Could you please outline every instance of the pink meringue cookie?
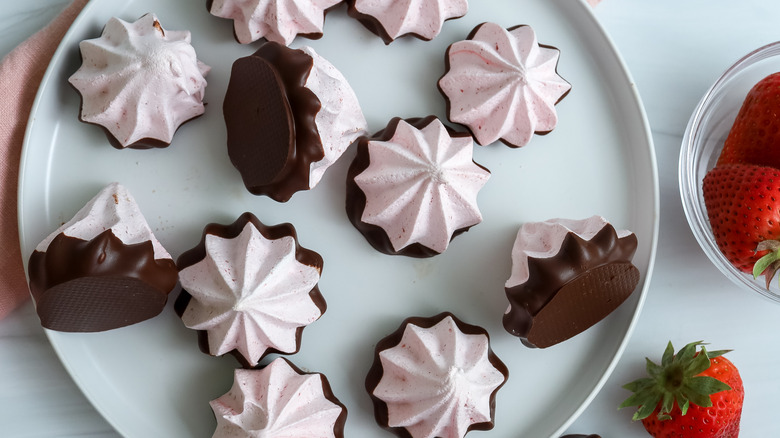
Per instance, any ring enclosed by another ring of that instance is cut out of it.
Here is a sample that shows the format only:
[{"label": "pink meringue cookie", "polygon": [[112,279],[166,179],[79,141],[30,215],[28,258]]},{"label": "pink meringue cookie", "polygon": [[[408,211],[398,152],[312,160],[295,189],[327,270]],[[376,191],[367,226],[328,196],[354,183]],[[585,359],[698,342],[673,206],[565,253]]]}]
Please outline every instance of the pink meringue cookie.
[{"label": "pink meringue cookie", "polygon": [[401,36],[412,35],[423,40],[431,40],[439,34],[445,21],[451,19],[460,18],[468,12],[468,0],[409,0],[405,1],[389,0],[348,0],[349,6],[348,12],[350,16],[356,18],[370,30],[382,38],[387,45]]},{"label": "pink meringue cookie", "polygon": [[201,346],[206,353],[217,356],[232,352],[244,366],[255,366],[267,353],[276,352],[290,354],[299,351],[302,329],[317,320],[324,312],[326,305],[317,287],[322,267],[322,259],[317,253],[300,247],[293,227],[289,223],[268,228],[248,212],[231,225],[210,224],[205,228],[199,245],[181,255],[178,260],[180,282],[184,293],[177,300],[176,307],[185,326],[201,332]]},{"label": "pink meringue cookie", "polygon": [[42,252],[47,250],[51,242],[60,234],[87,241],[91,240],[108,229],[126,245],[131,245],[151,241],[154,252],[154,258],[158,260],[171,259],[170,255],[154,235],[133,197],[127,189],[121,184],[115,182],[107,185],[97,194],[68,221],[40,242],[35,250]]},{"label": "pink meringue cookie", "polygon": [[[358,144],[358,154],[349,171],[347,207],[351,221],[366,237],[374,247],[385,253],[425,257],[445,252],[453,236],[481,222],[482,217],[477,204],[477,194],[490,177],[490,172],[473,161],[473,141],[467,134],[450,132],[437,118],[431,116],[424,119],[393,119],[386,129],[371,138],[362,138]],[[378,234],[377,227],[383,232]]]},{"label": "pink meringue cookie", "polygon": [[165,30],[154,14],[147,14],[131,24],[115,17],[109,20],[99,38],[82,41],[79,45],[84,63],[68,80],[82,96],[80,119],[85,122],[98,125],[105,129],[112,144],[117,148],[134,147],[140,148],[169,146],[174,134],[181,124],[204,113],[203,97],[207,83],[205,77],[211,68],[199,61],[191,44],[190,32]]},{"label": "pink meringue cookie", "polygon": [[68,332],[97,332],[120,328],[152,318],[163,310],[169,294],[177,284],[177,268],[170,255],[155,237],[135,201],[126,188],[116,182],[105,187],[68,221],[40,242],[29,258],[28,269],[30,288],[42,326],[49,329]]},{"label": "pink meringue cookie", "polygon": [[217,426],[212,436],[216,438],[259,437],[291,438],[295,437],[318,438],[342,438],[347,412],[346,407],[335,397],[325,376],[318,373],[305,373],[283,358],[277,358],[262,369],[235,369],[234,374],[234,383],[229,392],[209,403],[217,420]]},{"label": "pink meringue cookie", "polygon": [[404,321],[400,328],[377,344],[375,358],[366,380],[366,388],[374,402],[376,418],[380,425],[400,436],[415,438],[461,438],[470,430],[488,430],[493,427],[495,396],[498,390],[507,381],[508,369],[490,349],[488,334],[483,328],[463,323],[448,312],[429,318],[410,318]]},{"label": "pink meringue cookie", "polygon": [[207,6],[210,13],[215,16],[234,20],[234,34],[237,41],[243,44],[247,44],[262,38],[282,44],[289,45],[298,34],[311,39],[316,39],[322,36],[325,11],[343,0],[209,0]]},{"label": "pink meringue cookie", "polygon": [[504,286],[509,305],[503,317],[503,324],[506,330],[530,347],[547,348],[562,342],[583,332],[606,317],[629,297],[639,283],[640,271],[631,263],[638,243],[636,235],[627,230],[617,230],[600,215],[581,220],[553,219],[542,222],[524,223],[518,232],[512,252],[512,266],[511,275]]},{"label": "pink meringue cookie", "polygon": [[223,104],[223,112],[227,129],[227,148],[231,162],[241,175],[243,183],[250,192],[257,195],[266,195],[279,202],[287,202],[297,191],[313,189],[320,181],[324,173],[366,129],[366,121],[356,95],[343,75],[329,62],[307,45],[297,50],[274,42],[266,42],[252,55],[237,59],[232,66],[230,79]]},{"label": "pink meringue cookie", "polygon": [[475,28],[469,39],[452,44],[447,51],[448,70],[439,81],[439,89],[448,101],[448,116],[451,121],[468,126],[479,145],[487,145],[499,140],[512,147],[520,147],[526,145],[535,133],[540,134],[548,133],[556,127],[558,118],[555,106],[571,89],[571,85],[557,74],[556,69],[560,51],[554,47],[539,45],[534,32],[530,26],[520,26],[506,30],[494,23],[484,23]]}]

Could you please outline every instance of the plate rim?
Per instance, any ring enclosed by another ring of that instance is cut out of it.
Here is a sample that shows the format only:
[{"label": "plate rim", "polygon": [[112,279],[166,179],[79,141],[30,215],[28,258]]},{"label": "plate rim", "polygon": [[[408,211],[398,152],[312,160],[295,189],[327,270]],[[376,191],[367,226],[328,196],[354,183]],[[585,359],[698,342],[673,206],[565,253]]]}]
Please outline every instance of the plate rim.
[{"label": "plate rim", "polygon": [[626,349],[640,318],[649,290],[655,265],[659,237],[660,217],[660,188],[656,152],[651,129],[645,108],[636,84],[626,63],[612,38],[597,18],[592,7],[586,3],[586,0],[579,0],[577,4],[591,23],[602,35],[605,39],[607,48],[619,66],[622,74],[629,82],[633,101],[640,116],[650,160],[653,198],[652,203],[653,207],[652,234],[646,277],[642,286],[636,308],[616,352],[602,376],[594,385],[593,389],[580,406],[573,414],[550,438],[556,438],[565,432],[587,408],[600,392],[613,372]]},{"label": "plate rim", "polygon": [[[593,28],[604,38],[607,51],[620,69],[620,75],[628,80],[634,109],[639,117],[649,161],[650,176],[652,181],[652,209],[653,213],[646,274],[641,289],[636,291],[639,295],[629,323],[610,362],[579,407],[560,426],[550,437],[556,437],[563,433],[587,408],[599,393],[615,369],[625,350],[634,332],[648,295],[656,260],[660,221],[660,193],[657,159],[651,129],[641,97],[628,67],[609,34],[596,17],[592,7],[582,0],[571,3],[567,0],[562,0],[570,6],[579,8],[580,17],[588,20],[587,25]],[[64,35],[53,55],[45,72],[35,97],[25,131],[19,168],[17,192],[17,220],[20,245],[24,255],[24,248],[28,246],[23,218],[26,213],[22,202],[28,166],[31,132],[36,128],[36,116],[47,89],[54,82],[55,66],[60,63],[64,53],[68,48],[73,35],[96,7],[98,0],[94,0],[87,3]],[[59,360],[79,389],[89,401],[92,406],[111,426],[115,431],[120,432],[115,419],[97,401],[87,386],[83,385],[79,373],[66,358],[55,337],[61,334],[44,328],[47,339],[54,350]],[[28,269],[26,261],[23,265],[26,279],[28,277]]]}]

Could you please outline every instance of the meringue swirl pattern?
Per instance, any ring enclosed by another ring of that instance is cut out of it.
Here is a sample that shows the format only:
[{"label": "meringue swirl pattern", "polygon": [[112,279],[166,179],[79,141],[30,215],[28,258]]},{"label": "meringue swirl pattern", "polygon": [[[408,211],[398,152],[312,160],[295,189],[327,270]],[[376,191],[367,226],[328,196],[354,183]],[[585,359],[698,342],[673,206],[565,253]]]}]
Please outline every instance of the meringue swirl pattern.
[{"label": "meringue swirl pattern", "polygon": [[526,145],[535,133],[548,133],[556,127],[558,118],[555,106],[571,89],[571,85],[556,72],[560,52],[557,48],[538,44],[535,33],[530,26],[520,26],[507,30],[494,23],[484,23],[476,28],[469,39],[452,44],[447,51],[448,70],[439,81],[439,88],[448,101],[450,121],[468,126],[479,145],[487,145],[499,140],[512,147],[520,147]]},{"label": "meringue swirl pattern", "polygon": [[317,373],[304,373],[285,359],[277,358],[261,370],[251,369],[236,369],[234,373],[234,383],[230,391],[217,399],[209,402],[217,420],[217,425],[213,438],[236,437],[253,437],[282,438],[286,437],[337,438],[343,437],[343,429],[346,418],[346,409],[333,394],[324,375]]},{"label": "meringue swirl pattern", "polygon": [[247,44],[262,38],[282,44],[289,45],[298,34],[311,38],[318,38],[322,36],[324,21],[325,10],[341,2],[341,0],[209,0],[209,10],[212,15],[223,18],[232,19],[234,23],[234,33],[237,41],[243,44]]},{"label": "meringue swirl pattern", "polygon": [[391,243],[393,252],[398,252],[412,244],[419,244],[437,253],[443,252],[456,232],[468,228],[481,222],[482,216],[477,205],[477,194],[490,177],[490,172],[472,160],[473,142],[470,136],[453,134],[435,117],[407,121],[395,118],[381,136],[368,140],[366,145],[370,161],[368,167],[354,177],[354,182],[365,195],[366,201],[360,221],[383,228]]},{"label": "meringue swirl pattern", "polygon": [[359,20],[370,30],[382,38],[386,45],[398,38],[407,35],[413,35],[422,40],[431,40],[441,32],[443,25],[446,20],[462,17],[468,12],[468,0],[463,0],[348,0],[349,6],[349,14]]},{"label": "meringue swirl pattern", "polygon": [[[382,340],[377,347],[377,355],[367,381],[367,387],[380,413],[376,418],[388,421],[383,425],[400,436],[416,438],[461,438],[471,429],[486,430],[492,428],[495,394],[506,380],[508,373],[506,366],[491,352],[488,334],[481,328],[462,323],[448,312],[429,318],[409,318],[397,332]],[[377,383],[376,374],[380,375]]]},{"label": "meringue swirl pattern", "polygon": [[80,120],[101,126],[109,133],[111,144],[118,148],[133,147],[143,148],[168,146],[174,134],[181,124],[204,113],[203,99],[207,83],[205,77],[211,68],[197,59],[189,31],[164,30],[155,14],[147,14],[132,23],[112,17],[104,27],[101,37],[82,41],[80,47],[83,64],[68,80],[82,96]]},{"label": "meringue swirl pattern", "polygon": [[294,234],[277,236],[286,232],[283,225],[273,228],[256,225],[259,220],[245,213],[233,226],[233,230],[244,223],[237,236],[204,233],[203,247],[205,256],[193,264],[181,263],[186,254],[179,258],[179,265],[188,264],[179,271],[181,286],[192,297],[181,315],[181,319],[188,328],[207,332],[208,353],[217,356],[230,352],[238,353],[241,362],[250,366],[256,365],[265,354],[275,351],[287,354],[297,352],[300,342],[300,331],[320,317],[324,311],[324,299],[319,306],[321,298],[317,286],[321,271],[321,258],[317,255],[318,265],[304,264],[296,258],[296,252],[303,249],[298,247]]}]

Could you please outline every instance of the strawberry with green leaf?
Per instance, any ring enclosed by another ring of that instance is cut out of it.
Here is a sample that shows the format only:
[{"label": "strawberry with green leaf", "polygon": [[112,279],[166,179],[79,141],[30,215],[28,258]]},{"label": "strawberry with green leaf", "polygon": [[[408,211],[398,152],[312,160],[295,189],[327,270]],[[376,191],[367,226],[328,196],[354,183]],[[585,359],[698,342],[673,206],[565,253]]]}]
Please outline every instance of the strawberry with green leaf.
[{"label": "strawberry with green leaf", "polygon": [[764,274],[768,290],[771,279],[780,268],[780,170],[771,167],[742,164],[730,164],[716,167],[708,172],[703,181],[703,195],[708,216],[715,240],[722,253],[733,265],[744,272],[751,273],[756,277]]},{"label": "strawberry with green leaf", "polygon": [[659,365],[647,359],[647,370],[649,377],[639,379],[623,386],[634,393],[619,407],[639,406],[632,419],[641,421],[647,431],[654,437],[675,438],[738,438],[744,392],[741,378],[736,367],[727,359],[721,356],[728,351],[707,351],[701,342],[689,343],[676,354],[670,341]]}]

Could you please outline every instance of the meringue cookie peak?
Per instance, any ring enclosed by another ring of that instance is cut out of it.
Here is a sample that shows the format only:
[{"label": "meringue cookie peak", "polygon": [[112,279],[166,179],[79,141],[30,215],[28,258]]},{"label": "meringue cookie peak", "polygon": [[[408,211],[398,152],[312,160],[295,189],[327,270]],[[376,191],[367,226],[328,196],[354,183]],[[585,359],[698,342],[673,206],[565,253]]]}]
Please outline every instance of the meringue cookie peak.
[{"label": "meringue cookie peak", "polygon": [[355,183],[365,195],[366,201],[361,220],[366,223],[381,227],[386,233],[395,253],[412,244],[420,244],[438,253],[443,252],[456,232],[468,228],[481,222],[482,217],[477,205],[477,194],[491,175],[486,169],[476,164],[472,159],[473,143],[470,136],[451,135],[443,124],[435,116],[424,119],[408,120],[394,119],[377,139],[369,139],[367,146],[370,162],[366,169],[354,177]]},{"label": "meringue cookie peak", "polygon": [[110,18],[99,38],[82,41],[80,47],[83,64],[68,80],[82,96],[80,120],[101,126],[107,131],[114,147],[163,147],[169,145],[175,132],[181,124],[204,113],[203,96],[207,84],[205,78],[211,68],[197,60],[194,48],[190,44],[190,31],[165,31],[154,14],[147,14],[131,24],[117,18]]},{"label": "meringue cookie peak", "polygon": [[[573,233],[588,242],[609,223],[606,219],[597,215],[585,219],[577,220],[560,218],[552,219],[541,222],[532,222],[524,224],[519,229],[512,252],[512,271],[510,277],[506,282],[505,287],[510,288],[526,282],[529,277],[528,258],[542,259],[553,257],[560,252],[562,243],[569,233]],[[617,238],[621,239],[633,234],[630,230],[615,230]]]},{"label": "meringue cookie peak", "polygon": [[382,38],[384,42],[388,44],[401,36],[412,35],[424,40],[431,40],[439,34],[445,21],[464,16],[468,10],[468,0],[409,0],[405,1],[389,0],[348,0],[349,6],[349,14],[358,19],[370,30]]},{"label": "meringue cookie peak", "polygon": [[264,37],[269,41],[289,45],[298,34],[315,39],[322,36],[325,11],[329,8],[341,2],[341,0],[209,0],[208,8],[211,14],[218,17],[234,20],[234,33],[237,41],[243,44],[247,44]]},{"label": "meringue cookie peak", "polygon": [[251,369],[235,369],[234,374],[234,382],[230,391],[217,399],[209,402],[217,420],[217,426],[213,438],[232,437],[295,437],[330,438],[343,437],[343,429],[347,414],[346,409],[333,394],[324,375],[317,373],[304,373],[285,359],[277,358],[261,370]]},{"label": "meringue cookie peak", "polygon": [[409,318],[397,332],[382,340],[377,346],[377,356],[367,379],[367,388],[378,410],[377,418],[387,419],[387,424],[381,424],[399,435],[415,438],[461,438],[471,429],[492,429],[495,394],[504,383],[508,374],[506,367],[490,350],[488,334],[481,328],[464,324],[447,312],[431,318]]},{"label": "meringue cookie peak", "polygon": [[205,332],[209,354],[217,356],[233,351],[243,364],[254,366],[267,354],[273,351],[288,354],[296,352],[299,348],[302,329],[319,318],[325,310],[325,303],[317,288],[323,261],[318,254],[298,246],[293,227],[287,224],[267,228],[253,215],[246,213],[230,226],[213,224],[206,227],[201,244],[179,257],[179,277],[183,290],[191,297],[181,313],[181,319],[188,328]]},{"label": "meringue cookie peak", "polygon": [[556,48],[538,45],[535,33],[530,26],[520,26],[507,30],[494,23],[484,23],[476,28],[468,40],[456,42],[450,46],[447,53],[449,69],[439,81],[439,88],[448,100],[450,121],[468,126],[478,143],[485,146],[500,139],[510,147],[521,147],[529,142],[534,133],[546,133],[556,128],[558,117],[554,106],[571,90],[571,85],[557,74],[556,69],[560,52]]},{"label": "meringue cookie peak", "polygon": [[76,213],[73,218],[53,232],[36,246],[36,251],[44,252],[55,238],[60,234],[88,241],[109,229],[125,246],[150,241],[153,246],[155,259],[171,259],[170,255],[156,238],[140,210],[135,200],[128,190],[121,184],[115,182],[107,185]]}]

